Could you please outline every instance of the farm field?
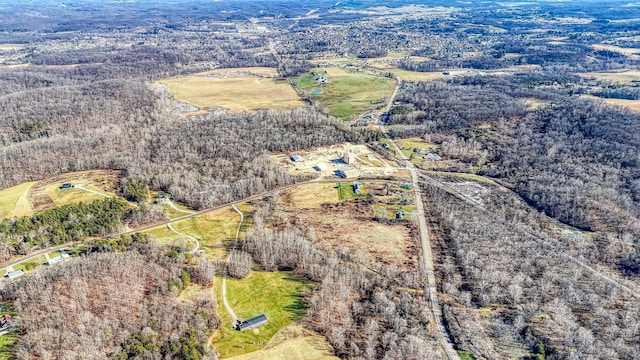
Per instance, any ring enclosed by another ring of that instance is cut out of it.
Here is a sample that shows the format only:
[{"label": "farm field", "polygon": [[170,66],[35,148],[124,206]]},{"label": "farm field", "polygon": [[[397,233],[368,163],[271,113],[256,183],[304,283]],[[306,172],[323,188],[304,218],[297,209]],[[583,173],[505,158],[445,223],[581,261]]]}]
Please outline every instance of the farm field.
[{"label": "farm field", "polygon": [[332,354],[332,349],[324,337],[317,333],[307,329],[295,322],[279,331],[268,343],[263,349],[246,354],[229,358],[229,360],[278,360],[282,359],[299,360],[337,360],[338,358]]},{"label": "farm field", "polygon": [[[384,264],[394,264],[400,268],[413,269],[418,265],[417,255],[419,251],[412,238],[417,235],[417,229],[412,222],[405,221],[388,223],[380,222],[374,219],[374,206],[387,206],[385,205],[370,205],[354,196],[345,196],[343,201],[327,203],[318,208],[301,207],[294,201],[287,202],[287,197],[282,199],[284,203],[282,209],[286,217],[302,222],[306,227],[310,227],[316,230],[317,241],[321,244],[349,249],[352,253],[361,255]],[[394,194],[386,197],[382,197],[378,200],[388,201],[392,198],[399,199],[403,191],[394,186]],[[365,181],[364,186],[366,190],[373,185],[376,189],[375,193],[368,189],[372,195],[380,193],[384,185],[378,184],[369,185]],[[350,191],[351,183],[342,182],[343,190]],[[324,188],[325,192],[336,193],[335,184],[330,188]],[[407,210],[414,212],[415,208],[408,205]],[[390,219],[396,214],[390,212]]]},{"label": "farm field", "polygon": [[240,112],[253,110],[291,108],[304,106],[297,94],[285,80],[276,80],[277,73],[275,69],[267,68],[237,68],[235,69],[220,69],[207,72],[161,80],[155,84],[166,86],[169,92],[173,94],[175,99],[200,108],[222,107],[232,112]]},{"label": "farm field", "polygon": [[28,200],[27,195],[29,191],[36,182],[28,182],[0,191],[0,219],[15,217],[27,216],[33,214],[33,210]]},{"label": "farm field", "polygon": [[312,184],[306,184],[287,191],[280,196],[280,201],[296,208],[305,209],[313,209],[320,208],[322,204],[331,203],[336,203],[340,201],[334,183],[316,183]]},{"label": "farm field", "polygon": [[[27,216],[37,214],[49,209],[69,204],[117,196],[114,191],[116,182],[120,175],[119,171],[103,170],[93,170],[63,174],[36,182],[25,183],[0,191],[0,218]],[[60,184],[69,183],[76,185],[81,184],[85,190],[78,188],[60,189]]]},{"label": "farm field", "polygon": [[329,82],[325,84],[319,84],[311,73],[304,74],[293,81],[297,87],[306,93],[316,88],[322,89],[323,93],[316,95],[311,95],[312,100],[317,101],[326,106],[331,114],[341,119],[345,120],[369,110],[382,106],[382,93],[384,88],[385,102],[391,94],[395,85],[395,80],[372,75],[362,71],[348,71],[335,67],[312,69],[319,76],[325,76]]},{"label": "farm field", "polygon": [[579,75],[586,77],[593,77],[599,80],[609,81],[613,83],[630,83],[635,80],[640,80],[640,70],[630,69],[620,71],[600,72],[596,72],[580,73]]},{"label": "farm field", "polygon": [[[247,319],[264,313],[268,319],[268,324],[260,328],[241,332],[231,328],[232,319],[223,307],[219,306],[218,311],[223,323],[222,327],[213,338],[213,346],[219,351],[221,359],[253,352],[264,348],[276,333],[294,321],[302,318],[306,310],[306,306],[303,301],[303,296],[312,290],[316,285],[289,272],[266,272],[253,269],[248,277],[242,280],[227,278],[227,297],[230,305],[238,317]],[[221,289],[221,278],[215,277],[215,291],[219,304],[222,304]]]},{"label": "farm field", "polygon": [[0,51],[8,51],[19,50],[25,47],[21,44],[14,44],[6,43],[4,44],[0,44]]},{"label": "farm field", "polygon": [[640,112],[640,100],[615,99],[613,98],[602,98],[590,95],[582,95],[581,97],[589,99],[594,99],[603,101],[609,104],[622,106],[627,108],[632,111],[636,112]]},{"label": "farm field", "polygon": [[628,48],[605,44],[595,44],[590,47],[596,50],[605,50],[617,52],[626,56],[637,59],[640,58],[640,48]]},{"label": "farm field", "polygon": [[397,68],[391,69],[388,71],[398,76],[403,80],[408,81],[428,81],[438,79],[446,76],[441,73],[443,72],[421,72],[413,71]]}]

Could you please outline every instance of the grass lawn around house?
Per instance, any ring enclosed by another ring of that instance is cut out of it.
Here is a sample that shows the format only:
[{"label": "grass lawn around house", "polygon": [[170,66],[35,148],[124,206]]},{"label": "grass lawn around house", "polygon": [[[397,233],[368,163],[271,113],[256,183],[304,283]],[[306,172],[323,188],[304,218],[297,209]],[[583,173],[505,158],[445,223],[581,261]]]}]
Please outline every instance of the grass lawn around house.
[{"label": "grass lawn around house", "polygon": [[268,272],[257,270],[252,270],[249,276],[242,280],[227,278],[227,298],[231,307],[238,317],[245,319],[264,314],[268,317],[268,324],[259,328],[242,332],[232,329],[232,319],[224,307],[221,295],[221,278],[216,277],[214,286],[219,306],[218,311],[223,323],[222,328],[213,336],[212,346],[218,350],[221,358],[225,358],[249,353],[263,348],[278,331],[296,320],[302,319],[306,312],[307,307],[303,297],[314,288],[315,284],[290,272]]}]

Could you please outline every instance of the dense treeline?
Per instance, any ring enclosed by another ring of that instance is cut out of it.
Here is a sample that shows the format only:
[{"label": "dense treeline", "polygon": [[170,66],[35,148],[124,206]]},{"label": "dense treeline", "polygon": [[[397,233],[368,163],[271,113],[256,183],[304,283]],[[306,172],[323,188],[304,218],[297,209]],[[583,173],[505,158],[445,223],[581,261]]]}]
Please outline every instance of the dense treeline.
[{"label": "dense treeline", "polygon": [[516,191],[526,199],[552,216],[570,224],[589,229],[640,234],[638,223],[640,216],[640,195],[638,186],[640,170],[640,115],[590,102],[568,99],[562,103],[530,113],[516,126],[505,128],[503,132],[510,133],[508,137],[490,139],[489,143],[495,146],[494,157],[497,163],[487,173],[508,179],[516,184]]},{"label": "dense treeline", "polygon": [[[388,123],[408,125],[392,130],[393,136],[428,136],[431,140],[441,143],[441,153],[466,165],[479,167],[484,174],[503,179],[512,184],[515,191],[528,201],[551,216],[578,227],[589,229],[638,234],[640,230],[637,225],[640,217],[639,171],[640,157],[640,115],[603,104],[568,97],[572,76],[533,76],[529,75],[499,79],[491,77],[462,78],[444,82],[423,83],[408,88],[399,98],[400,104],[393,109]],[[534,110],[525,107],[525,100],[531,98],[549,101],[549,105]]]},{"label": "dense treeline", "polygon": [[78,240],[91,236],[105,235],[119,230],[121,226],[121,220],[126,211],[128,206],[127,202],[120,199],[111,198],[103,200],[97,200],[85,203],[70,204],[48,210],[41,214],[30,217],[28,216],[12,219],[6,219],[0,222],[0,241],[10,246],[11,252],[15,253],[26,254],[35,246],[45,246],[56,245]]},{"label": "dense treeline", "polygon": [[[634,245],[612,238],[589,242],[583,235],[565,236],[560,234],[553,224],[521,202],[504,192],[485,190],[484,195],[473,202],[450,194],[451,189],[425,184],[430,221],[441,240],[438,247],[440,252],[438,271],[442,277],[441,288],[445,295],[444,313],[450,332],[459,346],[471,350],[477,359],[504,359],[513,357],[508,348],[515,346],[527,349],[529,359],[625,359],[639,357],[640,351],[637,340],[636,324],[640,321],[640,309],[634,295],[612,284],[618,282],[624,286],[635,287],[599,264],[620,257]],[[585,260],[599,272],[606,274],[612,282],[596,275],[580,264]],[[495,310],[480,313],[479,308]]]},{"label": "dense treeline", "polygon": [[172,252],[157,245],[154,241],[125,240],[119,241],[129,250],[125,252],[100,252],[81,257],[45,270],[26,275],[17,282],[5,285],[1,292],[2,298],[13,302],[18,315],[16,319],[16,331],[21,335],[13,350],[16,359],[47,358],[89,358],[98,359],[159,358],[212,359],[217,358],[215,352],[209,348],[208,341],[212,331],[219,326],[219,320],[214,312],[215,306],[210,295],[191,300],[177,299],[177,293],[169,284],[186,285],[184,258],[168,256]]},{"label": "dense treeline", "polygon": [[320,284],[308,300],[309,307],[306,319],[310,326],[325,335],[341,358],[390,359],[439,359],[443,357],[437,346],[427,295],[407,289],[424,288],[424,274],[419,272],[403,273],[394,266],[371,262],[350,252],[337,252],[315,243],[314,230],[288,224],[275,230],[270,220],[284,215],[273,202],[262,202],[253,214],[254,226],[242,245],[265,270],[290,269]]},{"label": "dense treeline", "polygon": [[288,151],[349,141],[361,141],[370,139],[372,134],[355,131],[331,118],[318,108],[310,108],[282,111],[270,111],[220,116],[203,116],[188,120],[172,110],[169,101],[163,93],[151,91],[146,84],[130,80],[113,80],[78,86],[66,87],[58,94],[56,88],[28,91],[6,96],[0,121],[4,142],[0,149],[0,155],[3,165],[0,169],[0,188],[65,172],[101,168],[125,169],[129,177],[143,179],[153,187],[169,191],[177,199],[196,207],[208,206],[294,182],[295,178],[277,167],[266,155],[266,151]]},{"label": "dense treeline", "polygon": [[166,220],[166,216],[159,207],[155,205],[141,204],[134,206],[119,198],[111,198],[103,200],[97,200],[64,205],[60,207],[47,210],[40,214],[10,219],[5,219],[0,222],[0,240],[2,252],[2,257],[5,261],[12,255],[20,254],[25,255],[35,248],[52,246],[85,239],[94,236],[101,236],[121,231],[123,225],[136,227],[150,223]]}]

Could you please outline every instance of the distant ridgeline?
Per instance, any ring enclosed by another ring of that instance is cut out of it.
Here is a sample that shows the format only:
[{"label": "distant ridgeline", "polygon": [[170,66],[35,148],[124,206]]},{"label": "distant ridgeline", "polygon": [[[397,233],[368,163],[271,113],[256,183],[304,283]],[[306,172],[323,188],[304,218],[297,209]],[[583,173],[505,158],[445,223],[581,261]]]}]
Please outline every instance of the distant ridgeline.
[{"label": "distant ridgeline", "polygon": [[27,253],[30,247],[41,245],[46,246],[53,244],[61,244],[81,239],[88,236],[104,235],[116,231],[120,226],[120,220],[127,211],[128,203],[121,199],[112,198],[103,200],[96,200],[92,202],[65,205],[58,208],[48,210],[41,214],[13,219],[7,219],[0,222],[0,240],[11,247],[17,253]]}]

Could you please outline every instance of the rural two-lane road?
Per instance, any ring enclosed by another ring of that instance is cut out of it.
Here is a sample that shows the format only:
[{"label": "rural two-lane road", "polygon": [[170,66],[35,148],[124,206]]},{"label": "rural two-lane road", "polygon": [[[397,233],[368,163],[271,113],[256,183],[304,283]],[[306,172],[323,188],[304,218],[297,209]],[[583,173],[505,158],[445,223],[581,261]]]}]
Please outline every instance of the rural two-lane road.
[{"label": "rural two-lane road", "polygon": [[[390,137],[382,124],[381,128],[383,134],[392,146],[400,158],[399,165],[403,165],[410,172],[413,189],[415,197],[416,209],[419,226],[420,237],[423,256],[423,264],[427,277],[428,288],[426,290],[429,296],[429,300],[434,321],[437,327],[440,340],[448,359],[453,360],[461,359],[453,347],[452,343],[444,325],[444,321],[437,295],[437,288],[434,269],[434,265],[429,235],[429,231],[426,220],[417,171],[415,167],[404,154],[394,140]],[[377,116],[381,119],[384,114],[389,114],[395,98],[398,92],[401,82],[400,77],[395,76],[397,83],[391,96],[384,110]]]}]

